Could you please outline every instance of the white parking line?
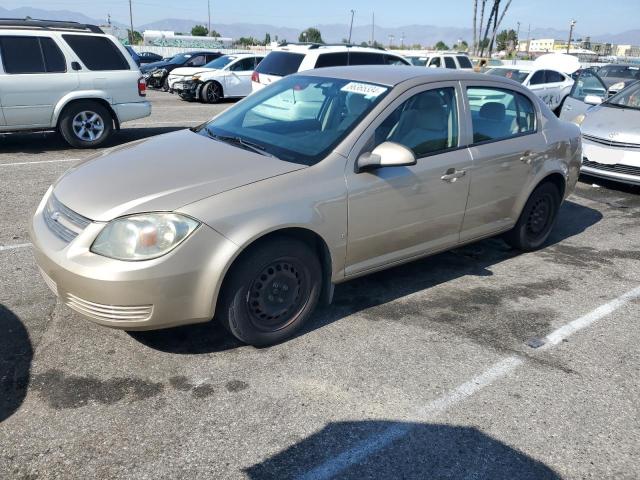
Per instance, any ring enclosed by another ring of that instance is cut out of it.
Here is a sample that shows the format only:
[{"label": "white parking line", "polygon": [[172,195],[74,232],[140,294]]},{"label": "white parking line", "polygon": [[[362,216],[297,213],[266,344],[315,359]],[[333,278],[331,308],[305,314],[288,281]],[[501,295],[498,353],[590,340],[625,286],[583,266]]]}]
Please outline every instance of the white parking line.
[{"label": "white parking line", "polygon": [[45,164],[49,163],[70,162],[77,162],[82,159],[78,159],[72,158],[74,159],[66,159],[48,160],[36,161],[24,162],[4,163],[0,163],[0,167],[5,166],[18,166],[22,165]]},{"label": "white parking line", "polygon": [[[407,423],[399,423],[377,434],[365,439],[350,449],[330,459],[300,476],[298,480],[318,480],[331,478],[379,451],[396,440],[408,434],[413,427]],[[417,421],[425,421],[459,403],[512,372],[526,361],[522,358],[517,356],[510,356],[494,364],[479,375],[426,405],[417,412]],[[632,300],[640,298],[640,286],[583,316],[553,331],[545,338],[546,343],[543,348],[551,348],[578,331],[587,327],[599,320],[612,313]]]},{"label": "white parking line", "polygon": [[0,245],[0,251],[5,251],[30,247],[33,245],[30,243],[23,243],[25,244],[6,245],[4,246]]}]

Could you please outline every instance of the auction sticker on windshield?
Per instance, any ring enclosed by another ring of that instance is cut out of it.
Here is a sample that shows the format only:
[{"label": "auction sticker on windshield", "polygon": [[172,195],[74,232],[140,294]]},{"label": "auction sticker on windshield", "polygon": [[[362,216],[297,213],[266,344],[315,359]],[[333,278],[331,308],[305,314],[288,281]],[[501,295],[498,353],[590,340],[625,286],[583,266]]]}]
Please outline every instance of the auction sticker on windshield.
[{"label": "auction sticker on windshield", "polygon": [[365,83],[355,82],[351,82],[341,88],[341,91],[352,93],[360,94],[369,97],[377,97],[382,94],[389,90],[385,87]]}]

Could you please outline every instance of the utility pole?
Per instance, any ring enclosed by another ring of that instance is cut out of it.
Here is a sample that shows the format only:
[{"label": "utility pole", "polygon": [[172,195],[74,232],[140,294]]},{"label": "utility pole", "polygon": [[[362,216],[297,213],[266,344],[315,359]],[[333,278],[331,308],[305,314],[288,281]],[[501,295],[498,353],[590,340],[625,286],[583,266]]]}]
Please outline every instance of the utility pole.
[{"label": "utility pole", "polygon": [[351,14],[351,19],[349,33],[348,43],[351,44],[352,36],[353,21],[354,19],[355,10],[352,9],[350,10]]},{"label": "utility pole", "polygon": [[518,55],[520,41],[519,36],[520,28],[521,24],[519,20],[517,23],[517,30],[515,42],[514,48],[515,46],[515,54],[514,58],[513,63],[515,66]]},{"label": "utility pole", "polygon": [[570,52],[571,42],[572,40],[573,30],[576,24],[576,22],[575,20],[571,20],[570,25],[570,29],[567,47],[567,54],[571,53]]},{"label": "utility pole", "polygon": [[211,31],[211,15],[210,0],[207,0],[208,8],[208,35],[211,36],[212,36]]},{"label": "utility pole", "polygon": [[375,42],[375,35],[374,31],[375,27],[375,14],[376,13],[372,12],[372,18],[371,35],[370,46],[373,46]]},{"label": "utility pole", "polygon": [[401,49],[404,49],[404,42],[405,36],[404,31],[401,36]]},{"label": "utility pole", "polygon": [[387,37],[389,37],[389,47],[390,49],[393,45],[393,41],[395,38],[395,36],[391,34]]},{"label": "utility pole", "polygon": [[527,41],[527,49],[526,54],[527,52],[527,58],[529,57],[530,53],[530,36],[531,30],[531,26],[530,22],[528,26]]},{"label": "utility pole", "polygon": [[134,41],[134,29],[133,25],[132,6],[132,0],[129,0],[130,20],[130,36],[129,34],[130,40],[130,45],[133,45]]}]

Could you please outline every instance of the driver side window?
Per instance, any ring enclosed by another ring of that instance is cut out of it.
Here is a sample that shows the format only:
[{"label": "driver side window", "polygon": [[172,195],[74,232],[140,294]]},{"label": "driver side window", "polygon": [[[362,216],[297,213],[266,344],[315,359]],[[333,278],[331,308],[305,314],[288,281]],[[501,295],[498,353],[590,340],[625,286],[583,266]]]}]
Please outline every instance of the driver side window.
[{"label": "driver side window", "polygon": [[205,64],[205,57],[201,55],[192,58],[187,62],[186,66],[191,67],[197,67],[201,66]]},{"label": "driver side window", "polygon": [[417,159],[422,157],[459,146],[458,145],[459,130],[455,89],[450,87],[425,91],[410,98],[397,108],[376,130],[374,136],[374,148],[385,141],[398,143],[412,150]]}]

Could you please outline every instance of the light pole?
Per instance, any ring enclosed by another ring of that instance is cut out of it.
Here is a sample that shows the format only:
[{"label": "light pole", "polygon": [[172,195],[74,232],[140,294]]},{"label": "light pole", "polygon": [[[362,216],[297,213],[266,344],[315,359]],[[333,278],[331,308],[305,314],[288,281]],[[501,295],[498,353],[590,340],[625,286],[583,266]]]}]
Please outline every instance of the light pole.
[{"label": "light pole", "polygon": [[519,49],[519,38],[520,26],[521,24],[519,20],[517,23],[517,30],[515,42],[515,54],[513,62],[514,66],[518,57]]},{"label": "light pole", "polygon": [[132,0],[129,0],[130,20],[130,45],[133,45],[134,41],[134,30],[133,26],[132,7]]},{"label": "light pole", "polygon": [[210,0],[207,0],[208,10],[208,33],[207,33],[210,37],[211,35],[211,15]]},{"label": "light pole", "polygon": [[349,32],[348,43],[351,44],[352,36],[352,32],[353,22],[354,18],[355,10],[352,9],[350,10],[351,14],[351,19]]},{"label": "light pole", "polygon": [[389,47],[391,48],[393,45],[393,41],[395,37],[395,36],[391,34],[387,37],[389,37]]},{"label": "light pole", "polygon": [[573,31],[576,24],[576,22],[575,20],[571,20],[570,25],[570,29],[567,47],[567,54],[571,53],[570,52],[571,43],[572,39]]}]

